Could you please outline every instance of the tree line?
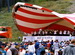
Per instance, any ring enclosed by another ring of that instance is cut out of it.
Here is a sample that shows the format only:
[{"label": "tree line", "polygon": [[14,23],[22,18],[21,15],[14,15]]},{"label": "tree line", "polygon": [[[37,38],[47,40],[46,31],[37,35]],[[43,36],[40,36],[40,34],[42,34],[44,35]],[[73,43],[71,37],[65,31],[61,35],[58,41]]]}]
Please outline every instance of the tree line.
[{"label": "tree line", "polygon": [[4,7],[8,7],[7,6],[8,1],[10,6],[15,4],[16,2],[20,2],[22,0],[0,0],[0,8]]},{"label": "tree line", "polygon": [[1,12],[1,8],[6,7],[8,7],[8,12],[10,7],[11,6],[18,2],[22,2],[33,3],[33,4],[45,1],[58,1],[56,0],[0,0],[0,10]]},{"label": "tree line", "polygon": [[15,4],[17,2],[33,2],[33,3],[37,1],[39,2],[42,1],[57,1],[55,0],[0,0],[0,9],[2,7],[6,7],[8,2],[9,2],[9,4],[10,6]]}]

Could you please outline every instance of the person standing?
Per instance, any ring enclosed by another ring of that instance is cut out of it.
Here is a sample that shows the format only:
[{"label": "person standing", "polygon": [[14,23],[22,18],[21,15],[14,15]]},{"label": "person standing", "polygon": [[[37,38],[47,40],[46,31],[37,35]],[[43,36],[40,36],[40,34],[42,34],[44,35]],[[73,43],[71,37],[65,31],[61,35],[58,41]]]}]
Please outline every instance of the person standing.
[{"label": "person standing", "polygon": [[2,42],[1,40],[0,43],[0,47],[1,49]]},{"label": "person standing", "polygon": [[5,52],[4,48],[2,48],[2,55],[6,55],[6,50]]},{"label": "person standing", "polygon": [[75,55],[75,39],[73,39],[72,41],[71,39],[71,44],[68,45],[70,46],[65,47],[63,51],[63,55]]},{"label": "person standing", "polygon": [[24,37],[23,43],[25,43],[29,41],[25,38]]},{"label": "person standing", "polygon": [[26,51],[23,47],[20,47],[19,50],[19,54],[17,55],[23,55],[27,52]]},{"label": "person standing", "polygon": [[58,51],[58,55],[62,55],[63,51],[61,49]]},{"label": "person standing", "polygon": [[35,54],[35,47],[33,43],[31,41],[28,46],[28,49],[29,55],[31,55]]},{"label": "person standing", "polygon": [[6,54],[7,55],[12,55],[12,50],[11,52],[10,48],[9,46]]},{"label": "person standing", "polygon": [[59,50],[59,44],[58,40],[55,40],[55,42],[53,44],[54,55],[56,55],[58,50]]},{"label": "person standing", "polygon": [[59,49],[59,44],[58,40],[54,40],[56,41],[53,43],[54,50]]},{"label": "person standing", "polygon": [[20,35],[18,38],[19,42],[21,39]]}]

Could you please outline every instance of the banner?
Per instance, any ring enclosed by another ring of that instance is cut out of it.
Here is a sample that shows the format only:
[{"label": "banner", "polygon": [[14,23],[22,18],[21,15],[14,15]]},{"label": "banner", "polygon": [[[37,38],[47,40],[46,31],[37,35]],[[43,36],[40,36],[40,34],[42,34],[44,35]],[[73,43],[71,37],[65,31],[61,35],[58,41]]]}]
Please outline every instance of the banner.
[{"label": "banner", "polygon": [[40,43],[43,39],[43,41],[48,41],[48,40],[52,41],[50,40],[55,40],[55,35],[54,37],[52,36],[36,36],[34,37],[36,41],[37,39]]},{"label": "banner", "polygon": [[60,42],[61,41],[65,41],[73,39],[75,39],[74,35],[73,37],[67,36],[23,36],[23,40],[21,40],[25,42],[37,40],[40,42],[43,40],[43,41],[47,41],[50,40],[48,41],[55,40],[53,41],[58,40]]}]

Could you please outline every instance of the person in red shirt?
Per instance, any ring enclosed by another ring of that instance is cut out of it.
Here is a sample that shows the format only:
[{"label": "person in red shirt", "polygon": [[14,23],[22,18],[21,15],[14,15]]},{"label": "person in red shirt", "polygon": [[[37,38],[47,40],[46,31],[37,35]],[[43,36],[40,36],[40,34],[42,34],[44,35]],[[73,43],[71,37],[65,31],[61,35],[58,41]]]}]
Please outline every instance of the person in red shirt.
[{"label": "person in red shirt", "polygon": [[47,48],[50,49],[50,41],[48,40],[47,44]]}]

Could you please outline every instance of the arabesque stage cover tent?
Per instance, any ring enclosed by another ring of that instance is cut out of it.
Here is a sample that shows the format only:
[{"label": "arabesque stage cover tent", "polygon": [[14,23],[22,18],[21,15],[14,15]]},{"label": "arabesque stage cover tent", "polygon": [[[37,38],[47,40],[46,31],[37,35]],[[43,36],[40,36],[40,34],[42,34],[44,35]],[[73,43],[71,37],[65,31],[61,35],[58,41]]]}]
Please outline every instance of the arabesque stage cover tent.
[{"label": "arabesque stage cover tent", "polygon": [[38,31],[40,29],[47,29],[62,30],[68,30],[73,31],[74,30],[75,22],[75,14],[74,13],[72,14],[60,14],[54,11],[50,10],[46,8],[40,7],[42,6],[33,5],[31,4],[18,2],[18,3],[15,4],[12,11],[14,12],[12,12],[14,19],[15,23],[18,29],[23,32],[26,33],[30,33],[36,31]]}]

